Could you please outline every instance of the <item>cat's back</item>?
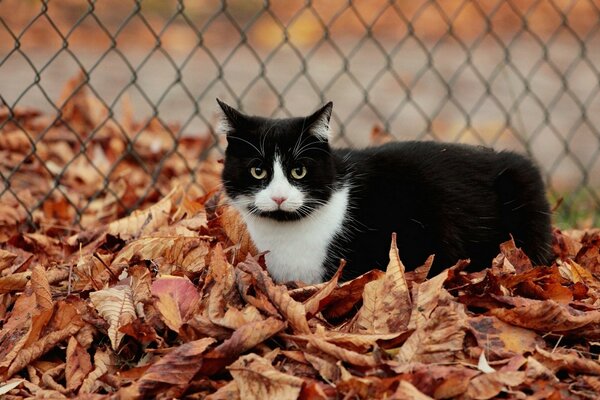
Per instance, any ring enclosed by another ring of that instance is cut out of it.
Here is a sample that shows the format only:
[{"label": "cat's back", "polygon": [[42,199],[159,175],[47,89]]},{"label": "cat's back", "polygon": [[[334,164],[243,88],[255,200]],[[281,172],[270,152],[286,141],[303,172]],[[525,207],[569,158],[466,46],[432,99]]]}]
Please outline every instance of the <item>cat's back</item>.
[{"label": "cat's back", "polygon": [[336,154],[347,162],[348,166],[358,166],[365,172],[393,172],[388,169],[409,168],[408,173],[426,174],[435,172],[444,175],[444,170],[454,172],[479,166],[492,170],[501,169],[505,163],[502,154],[484,146],[472,146],[453,143],[446,143],[427,141],[401,141],[392,142],[379,146],[368,147],[363,149],[335,149]]},{"label": "cat's back", "polygon": [[[546,261],[550,227],[549,208],[545,195],[543,182],[537,168],[528,158],[513,152],[498,152],[485,147],[435,142],[406,141],[389,143],[384,145],[357,150],[343,149],[335,151],[342,168],[347,171],[348,181],[352,183],[353,216],[366,226],[367,230],[356,234],[357,239],[370,249],[380,245],[376,242],[385,242],[390,232],[398,232],[405,256],[413,267],[422,262],[427,255],[437,253],[443,264],[457,259],[470,257],[483,264],[497,254],[498,244],[512,235],[537,262]],[[378,249],[385,263],[385,248]]]}]

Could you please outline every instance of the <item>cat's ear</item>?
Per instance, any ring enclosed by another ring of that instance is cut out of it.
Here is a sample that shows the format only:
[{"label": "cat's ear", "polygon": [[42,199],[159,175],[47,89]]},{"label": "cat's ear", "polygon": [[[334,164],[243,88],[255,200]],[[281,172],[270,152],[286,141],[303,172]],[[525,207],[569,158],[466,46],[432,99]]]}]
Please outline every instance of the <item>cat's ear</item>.
[{"label": "cat's ear", "polygon": [[224,133],[228,134],[234,132],[236,127],[237,127],[246,120],[246,116],[234,108],[225,103],[217,98],[218,103],[223,112],[223,115],[219,123],[217,130],[220,133]]},{"label": "cat's ear", "polygon": [[307,118],[309,129],[312,134],[318,138],[323,141],[328,141],[330,135],[330,131],[329,124],[332,112],[333,103],[330,101],[324,106],[315,112]]}]

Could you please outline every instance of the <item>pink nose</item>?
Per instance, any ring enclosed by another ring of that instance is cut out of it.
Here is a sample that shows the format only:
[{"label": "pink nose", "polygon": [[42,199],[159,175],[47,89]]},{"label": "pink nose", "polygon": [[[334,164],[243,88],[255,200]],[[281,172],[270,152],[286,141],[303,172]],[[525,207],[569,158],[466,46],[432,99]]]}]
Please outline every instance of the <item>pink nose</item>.
[{"label": "pink nose", "polygon": [[284,197],[272,197],[272,200],[279,205],[280,205],[288,199]]}]

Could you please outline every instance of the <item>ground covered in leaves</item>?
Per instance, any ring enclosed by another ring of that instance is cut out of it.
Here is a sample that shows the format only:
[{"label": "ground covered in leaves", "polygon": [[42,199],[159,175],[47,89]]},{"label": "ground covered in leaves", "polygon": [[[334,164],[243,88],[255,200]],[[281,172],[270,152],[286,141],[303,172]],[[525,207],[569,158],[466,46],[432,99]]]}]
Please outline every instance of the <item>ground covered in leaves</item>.
[{"label": "ground covered in leaves", "polygon": [[[190,139],[180,152],[169,151],[173,138],[157,121],[139,125],[125,118],[121,123],[98,124],[106,118],[81,91],[64,104],[63,115],[69,126],[54,123],[49,130],[34,111],[1,109],[0,171],[11,178],[11,187],[3,191],[0,212],[0,397],[11,399],[34,397],[68,398],[351,399],[505,398],[526,399],[598,398],[600,391],[600,230],[554,232],[555,263],[536,269],[512,241],[503,244],[488,270],[466,274],[464,261],[427,280],[428,264],[406,273],[392,237],[388,271],[375,270],[348,282],[338,282],[344,264],[330,282],[307,287],[298,282],[280,286],[272,281],[233,211],[227,208],[217,190],[203,192],[188,181],[193,154],[207,145],[201,139]],[[192,168],[204,188],[217,187],[219,163],[209,160]],[[121,156],[129,144],[136,149],[138,160]],[[124,215],[130,205],[139,205],[139,211]],[[159,164],[161,176],[146,173]],[[28,218],[39,228],[34,230],[26,225]]]}]

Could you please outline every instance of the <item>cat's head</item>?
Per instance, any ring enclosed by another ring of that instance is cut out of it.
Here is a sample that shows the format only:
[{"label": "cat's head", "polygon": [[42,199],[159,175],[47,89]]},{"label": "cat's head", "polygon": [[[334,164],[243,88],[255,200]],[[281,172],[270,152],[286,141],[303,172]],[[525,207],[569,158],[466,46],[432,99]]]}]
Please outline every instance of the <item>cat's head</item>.
[{"label": "cat's head", "polygon": [[315,210],[324,205],[331,196],[335,179],[335,168],[328,140],[332,102],[327,104],[309,116],[296,118],[274,119],[245,115],[217,99],[223,111],[221,130],[227,134],[227,146],[222,177],[225,190],[232,203],[242,214],[275,219],[281,221],[297,220],[308,216]]}]

